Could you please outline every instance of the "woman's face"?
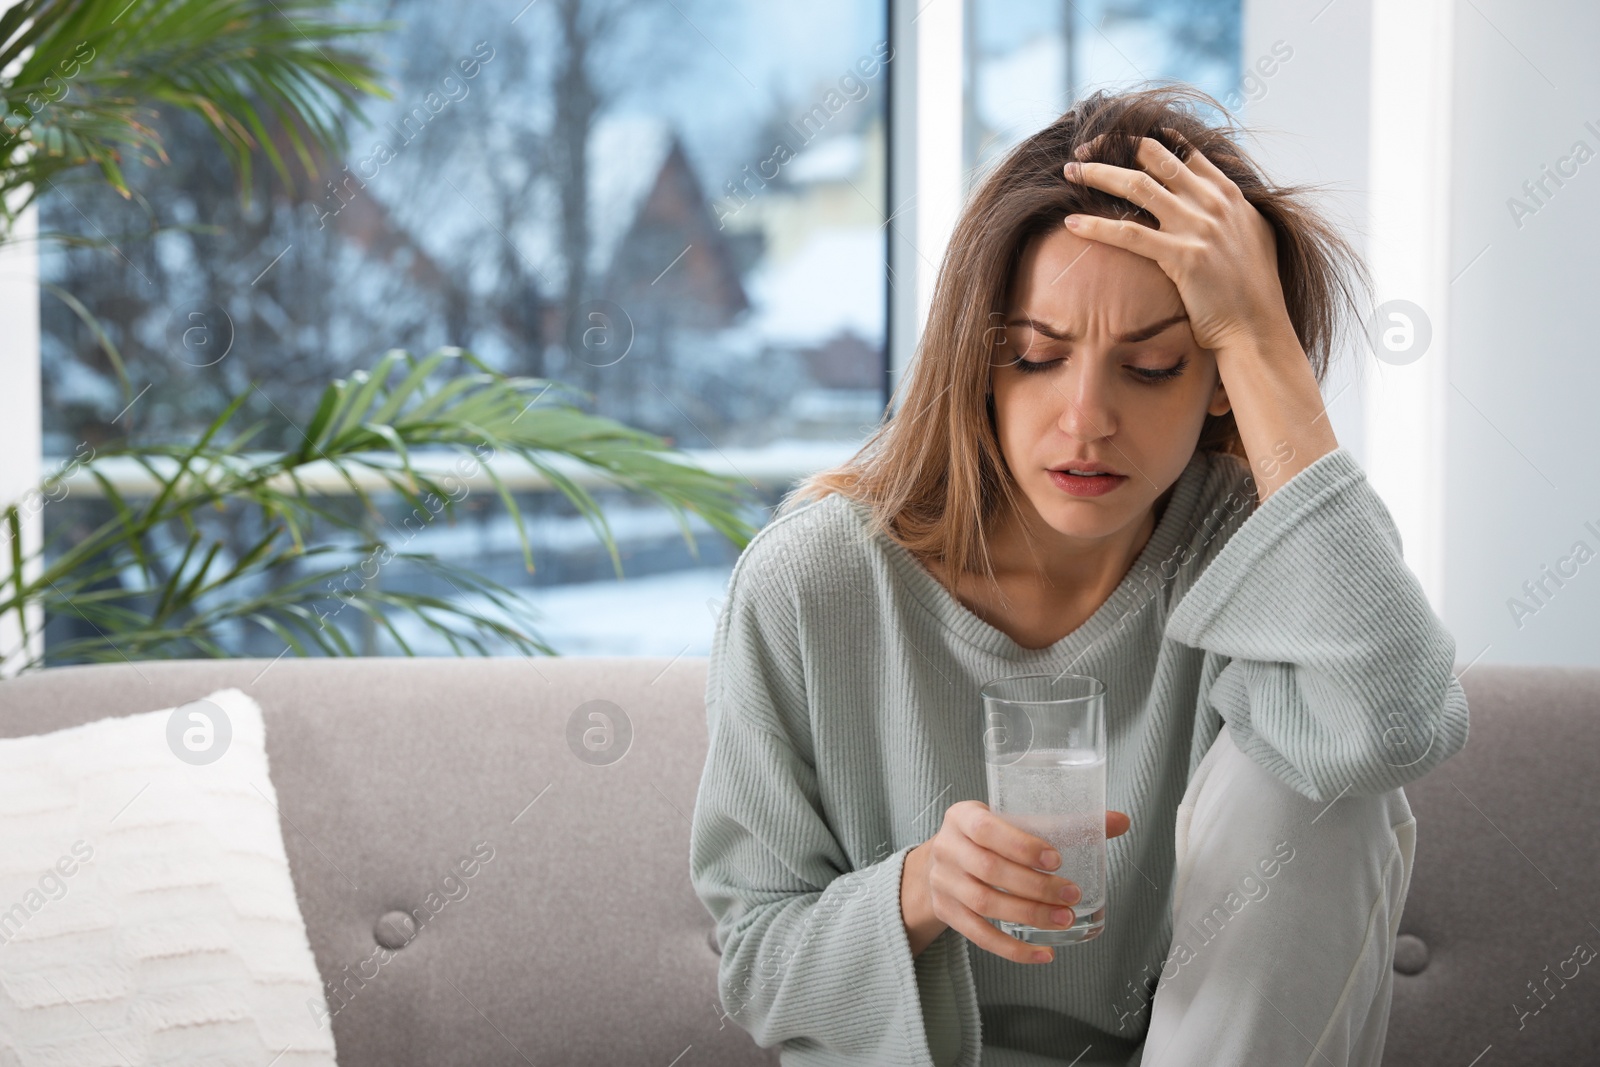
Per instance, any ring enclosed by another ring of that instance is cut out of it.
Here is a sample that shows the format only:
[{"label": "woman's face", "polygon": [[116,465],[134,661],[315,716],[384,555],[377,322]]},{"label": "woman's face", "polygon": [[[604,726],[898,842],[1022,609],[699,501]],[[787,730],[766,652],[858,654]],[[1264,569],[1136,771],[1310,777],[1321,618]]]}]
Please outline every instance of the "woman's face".
[{"label": "woman's face", "polygon": [[[993,331],[991,382],[1000,447],[1015,480],[1044,523],[1068,539],[1094,542],[1142,523],[1158,497],[1174,483],[1192,457],[1206,414],[1225,414],[1230,408],[1211,352],[1196,345],[1177,289],[1154,261],[1122,249],[1080,238],[1063,227],[1029,241],[1017,269],[1004,331]],[[1051,470],[1099,463],[1117,477],[1052,476]]]}]

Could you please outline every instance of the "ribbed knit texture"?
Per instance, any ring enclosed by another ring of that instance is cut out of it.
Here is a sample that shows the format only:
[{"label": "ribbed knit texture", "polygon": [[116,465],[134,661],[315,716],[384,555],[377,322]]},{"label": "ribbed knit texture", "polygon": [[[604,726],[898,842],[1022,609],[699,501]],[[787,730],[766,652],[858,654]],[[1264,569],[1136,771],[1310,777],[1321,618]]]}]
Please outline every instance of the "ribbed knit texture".
[{"label": "ribbed knit texture", "polygon": [[[910,1065],[985,1066],[1125,1064],[1138,1055],[1148,1023],[1148,1002],[1170,944],[1175,811],[1192,774],[1225,721],[1239,749],[1311,799],[1379,793],[1420,777],[1466,744],[1468,705],[1452,670],[1455,646],[1404,561],[1392,519],[1353,458],[1341,448],[1319,458],[1258,506],[1242,459],[1197,451],[1136,562],[1107,601],[1075,631],[1047,648],[1029,651],[961,605],[906,549],[868,530],[864,507],[837,494],[806,505],[764,526],[738,559],[713,641],[707,687],[709,749],[692,822],[690,879],[717,924],[723,1008],[765,1048],[781,1043],[785,1065]],[[913,959],[899,906],[905,853],[935,835],[952,803],[986,799],[980,686],[1004,674],[1067,670],[1100,678],[1107,686],[1108,807],[1131,815],[1131,831],[1109,842],[1107,926],[1098,940],[1060,949],[1050,965],[1017,965],[976,947],[950,928]]]}]

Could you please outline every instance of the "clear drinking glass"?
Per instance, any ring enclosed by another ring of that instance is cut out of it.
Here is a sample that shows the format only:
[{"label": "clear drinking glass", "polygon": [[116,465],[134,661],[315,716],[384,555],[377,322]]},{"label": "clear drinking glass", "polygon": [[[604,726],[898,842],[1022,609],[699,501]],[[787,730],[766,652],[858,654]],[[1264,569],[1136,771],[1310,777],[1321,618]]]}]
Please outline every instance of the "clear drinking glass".
[{"label": "clear drinking glass", "polygon": [[1107,881],[1106,838],[1106,768],[1105,685],[1093,677],[1071,674],[1029,674],[995,679],[981,686],[985,723],[983,735],[989,809],[1007,822],[1044,839],[1062,856],[1061,867],[1051,873],[1077,884],[1083,895],[1072,908],[1076,920],[1069,928],[1055,929],[991,919],[1004,933],[1036,945],[1067,945],[1092,940],[1104,929]]}]

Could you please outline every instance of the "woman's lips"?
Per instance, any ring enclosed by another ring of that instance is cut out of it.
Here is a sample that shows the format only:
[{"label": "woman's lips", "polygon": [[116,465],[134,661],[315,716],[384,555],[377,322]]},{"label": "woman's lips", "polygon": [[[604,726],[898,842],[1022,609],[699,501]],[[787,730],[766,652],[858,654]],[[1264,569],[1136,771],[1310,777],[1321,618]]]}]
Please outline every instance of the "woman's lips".
[{"label": "woman's lips", "polygon": [[1128,480],[1128,476],[1107,474],[1097,475],[1075,475],[1062,471],[1051,470],[1047,472],[1057,487],[1076,497],[1098,497],[1111,492]]}]

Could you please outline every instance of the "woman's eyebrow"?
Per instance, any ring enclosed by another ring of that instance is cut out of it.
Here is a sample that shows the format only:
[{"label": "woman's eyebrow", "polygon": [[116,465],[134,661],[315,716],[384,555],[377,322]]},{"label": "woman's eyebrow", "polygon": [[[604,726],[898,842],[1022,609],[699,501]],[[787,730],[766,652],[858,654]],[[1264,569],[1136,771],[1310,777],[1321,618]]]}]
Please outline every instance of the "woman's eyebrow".
[{"label": "woman's eyebrow", "polygon": [[[1188,320],[1186,313],[1182,312],[1152,324],[1114,336],[1113,340],[1117,343],[1134,343],[1148,339],[1177,323]],[[1072,341],[1076,337],[1069,331],[1061,330],[1049,324],[1029,317],[1023,316],[1008,320],[1005,326],[1024,326],[1055,340]]]}]

